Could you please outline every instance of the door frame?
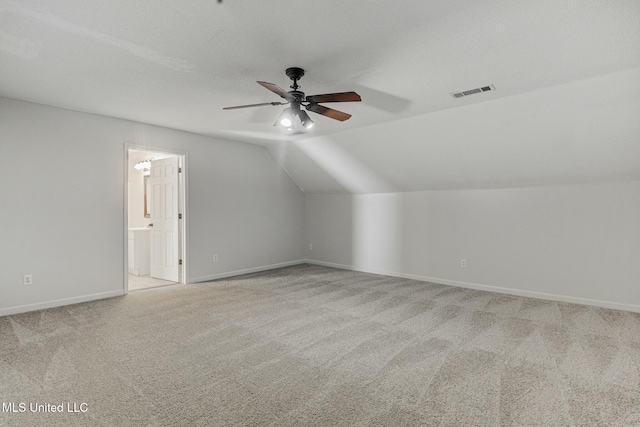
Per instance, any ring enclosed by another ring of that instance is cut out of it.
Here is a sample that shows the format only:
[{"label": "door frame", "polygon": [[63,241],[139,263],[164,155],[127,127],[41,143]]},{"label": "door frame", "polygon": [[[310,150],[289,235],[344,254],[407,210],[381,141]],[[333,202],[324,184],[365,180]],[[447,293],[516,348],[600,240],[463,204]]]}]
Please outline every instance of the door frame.
[{"label": "door frame", "polygon": [[182,195],[182,200],[179,200],[179,212],[182,213],[182,220],[179,224],[179,231],[181,234],[181,242],[180,257],[183,261],[179,284],[185,284],[189,283],[188,278],[189,255],[188,234],[188,218],[189,212],[188,193],[188,175],[189,171],[188,164],[188,154],[186,151],[171,149],[149,145],[144,145],[126,142],[124,144],[123,160],[124,180],[123,185],[124,189],[123,206],[123,285],[124,293],[128,295],[128,233],[129,223],[128,219],[129,213],[128,199],[129,195],[129,150],[146,151],[155,152],[175,156],[179,158],[179,164],[183,171],[179,175],[179,191]]}]

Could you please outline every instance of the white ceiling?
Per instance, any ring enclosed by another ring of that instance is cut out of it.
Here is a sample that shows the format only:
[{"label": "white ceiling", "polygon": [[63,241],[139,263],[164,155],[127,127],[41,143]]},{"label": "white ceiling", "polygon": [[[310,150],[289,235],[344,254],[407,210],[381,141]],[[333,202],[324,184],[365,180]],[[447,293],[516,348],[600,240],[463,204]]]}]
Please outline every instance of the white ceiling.
[{"label": "white ceiling", "polygon": [[[163,126],[226,139],[265,145],[305,192],[375,192],[454,188],[487,188],[630,179],[640,179],[640,2],[636,0],[499,1],[443,0],[438,1],[326,0],[223,0],[163,0],[88,2],[84,0],[0,0],[0,95]],[[326,104],[354,115],[349,121],[339,122],[310,113],[317,124],[311,133],[291,136],[272,126],[282,106],[225,111],[221,107],[281,100],[257,84],[257,80],[269,81],[287,89],[291,82],[283,72],[292,65],[307,70],[299,85],[308,94],[356,90],[362,97],[362,103]],[[495,84],[496,91],[453,100],[450,93]]]}]

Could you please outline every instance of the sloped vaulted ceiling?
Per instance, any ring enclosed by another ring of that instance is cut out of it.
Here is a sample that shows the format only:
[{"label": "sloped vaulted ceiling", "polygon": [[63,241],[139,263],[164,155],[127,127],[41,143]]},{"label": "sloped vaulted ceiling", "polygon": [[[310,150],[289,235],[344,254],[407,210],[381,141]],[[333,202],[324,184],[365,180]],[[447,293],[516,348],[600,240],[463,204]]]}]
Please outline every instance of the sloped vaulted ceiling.
[{"label": "sloped vaulted ceiling", "polygon": [[[640,179],[640,2],[634,0],[588,1],[439,1],[405,0],[401,5],[387,0],[285,0],[274,2],[243,0],[128,1],[88,2],[81,0],[0,0],[0,95],[99,114],[155,124],[236,141],[265,145],[306,193],[343,192],[359,193],[454,188],[483,188]],[[335,105],[354,116],[344,124],[314,114],[317,126],[309,134],[289,135],[271,126],[281,107],[223,111],[224,106],[274,101],[279,99],[255,83],[259,79],[287,87],[290,83],[283,71],[293,65],[307,70],[300,84],[307,94],[356,90],[364,102]],[[494,84],[497,90],[455,100],[450,93]]]}]

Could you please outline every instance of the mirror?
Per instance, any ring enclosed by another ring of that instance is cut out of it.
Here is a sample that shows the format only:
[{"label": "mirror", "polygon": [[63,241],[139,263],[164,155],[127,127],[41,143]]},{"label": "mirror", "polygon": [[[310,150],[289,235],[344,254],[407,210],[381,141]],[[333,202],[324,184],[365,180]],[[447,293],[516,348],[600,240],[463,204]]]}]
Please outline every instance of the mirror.
[{"label": "mirror", "polygon": [[149,199],[150,191],[150,185],[149,176],[144,176],[144,217],[149,218],[150,218],[150,203]]}]

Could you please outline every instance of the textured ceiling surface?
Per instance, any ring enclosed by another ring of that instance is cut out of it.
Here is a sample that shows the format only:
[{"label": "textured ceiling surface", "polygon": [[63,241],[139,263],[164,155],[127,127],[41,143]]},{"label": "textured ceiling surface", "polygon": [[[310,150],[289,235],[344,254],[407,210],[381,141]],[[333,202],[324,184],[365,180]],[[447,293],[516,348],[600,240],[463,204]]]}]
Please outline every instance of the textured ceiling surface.
[{"label": "textured ceiling surface", "polygon": [[[404,0],[401,7],[387,0],[316,1],[206,0],[162,1],[0,0],[0,95],[30,101],[159,125],[230,140],[266,145],[304,192],[373,192],[452,188],[501,187],[640,178],[640,119],[640,4],[637,0],[502,1]],[[257,84],[260,79],[287,88],[291,83],[283,71],[292,65],[307,70],[300,84],[307,94],[356,90],[364,101],[329,105],[354,115],[342,123],[312,113],[316,126],[307,134],[290,135],[272,125],[282,106],[225,111],[221,107],[281,100]],[[451,93],[494,83],[497,90],[456,100]]]}]

